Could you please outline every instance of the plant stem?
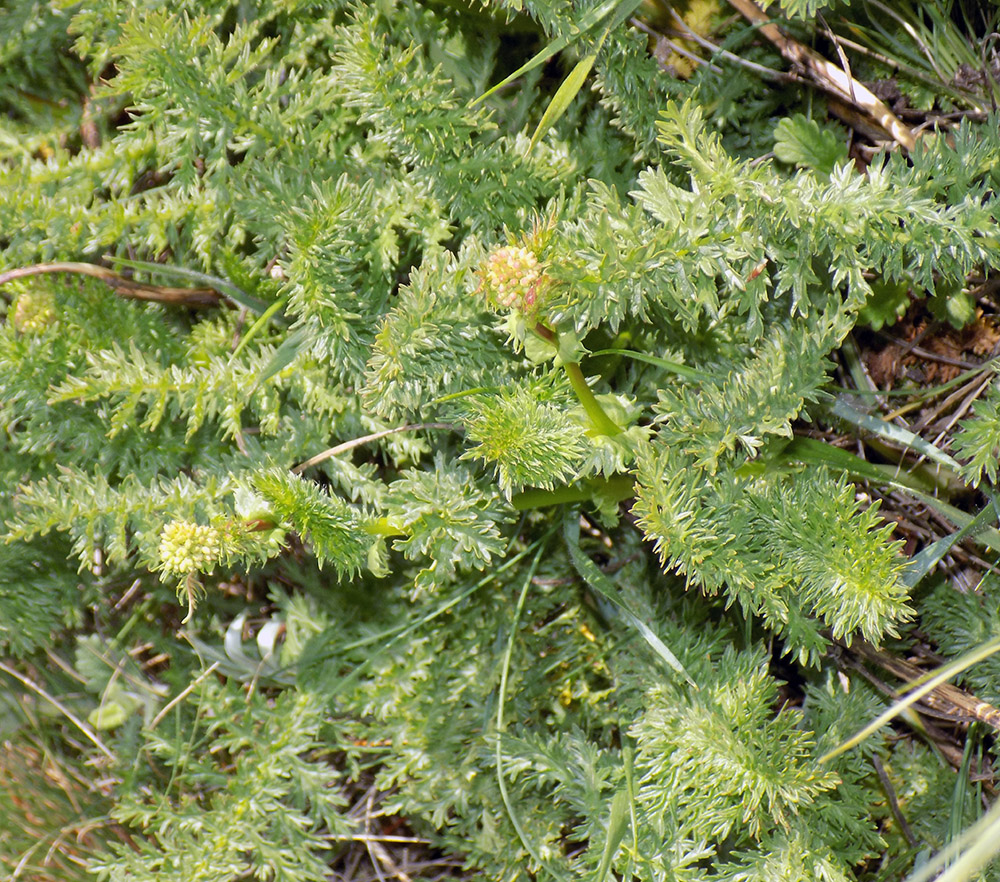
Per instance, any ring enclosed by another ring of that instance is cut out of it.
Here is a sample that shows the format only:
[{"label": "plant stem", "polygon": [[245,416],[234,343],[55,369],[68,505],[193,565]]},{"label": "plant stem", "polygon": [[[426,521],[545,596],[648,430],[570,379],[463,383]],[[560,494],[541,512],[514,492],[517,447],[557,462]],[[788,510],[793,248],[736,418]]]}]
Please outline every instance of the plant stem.
[{"label": "plant stem", "polygon": [[[596,398],[589,386],[578,362],[564,362],[564,367],[573,389],[595,429],[602,434],[612,436],[620,433],[622,429],[604,410]],[[539,322],[535,326],[534,331],[545,339],[557,345],[558,338],[555,331]]]},{"label": "plant stem", "polygon": [[621,433],[621,428],[610,418],[600,405],[586,381],[579,363],[573,362],[564,365],[571,384],[577,396],[594,426],[600,433],[611,436]]},{"label": "plant stem", "polygon": [[521,511],[568,503],[586,502],[592,500],[597,493],[601,492],[620,501],[630,498],[635,495],[634,478],[629,475],[615,475],[606,479],[595,479],[584,483],[547,490],[536,488],[528,489],[514,495],[511,501],[515,509]]}]

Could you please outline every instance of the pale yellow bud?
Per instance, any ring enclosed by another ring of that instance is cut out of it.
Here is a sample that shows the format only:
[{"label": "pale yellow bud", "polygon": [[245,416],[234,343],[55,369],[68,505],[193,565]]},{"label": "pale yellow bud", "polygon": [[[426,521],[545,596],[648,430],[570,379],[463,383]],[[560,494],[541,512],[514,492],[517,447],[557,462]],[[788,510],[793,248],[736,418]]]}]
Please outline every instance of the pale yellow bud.
[{"label": "pale yellow bud", "polygon": [[37,335],[56,322],[55,298],[51,291],[41,288],[37,288],[32,290],[26,291],[19,296],[10,315],[10,322],[16,330],[23,334]]},{"label": "pale yellow bud", "polygon": [[493,305],[515,309],[530,315],[535,309],[547,279],[535,254],[528,249],[518,246],[508,246],[496,250],[489,256],[481,273],[481,287]]},{"label": "pale yellow bud", "polygon": [[159,546],[159,555],[164,572],[180,575],[209,570],[217,563],[220,551],[220,534],[216,528],[185,521],[174,521],[164,526]]}]

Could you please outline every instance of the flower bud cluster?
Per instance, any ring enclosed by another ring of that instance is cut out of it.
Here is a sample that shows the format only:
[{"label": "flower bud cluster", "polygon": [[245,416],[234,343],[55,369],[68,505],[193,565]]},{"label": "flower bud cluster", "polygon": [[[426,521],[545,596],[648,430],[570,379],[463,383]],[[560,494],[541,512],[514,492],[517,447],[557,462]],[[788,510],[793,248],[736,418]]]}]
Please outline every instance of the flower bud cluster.
[{"label": "flower bud cluster", "polygon": [[481,274],[481,289],[485,291],[491,303],[506,308],[512,308],[526,314],[534,312],[548,280],[534,252],[521,246],[507,246],[494,251],[488,258]]},{"label": "flower bud cluster", "polygon": [[55,298],[51,291],[43,289],[34,289],[23,293],[18,297],[10,317],[11,323],[16,330],[23,334],[37,335],[56,322]]},{"label": "flower bud cluster", "polygon": [[180,575],[186,575],[199,571],[210,569],[218,560],[221,545],[219,532],[215,527],[201,525],[187,521],[174,521],[164,526],[159,546],[159,555],[164,572]]}]

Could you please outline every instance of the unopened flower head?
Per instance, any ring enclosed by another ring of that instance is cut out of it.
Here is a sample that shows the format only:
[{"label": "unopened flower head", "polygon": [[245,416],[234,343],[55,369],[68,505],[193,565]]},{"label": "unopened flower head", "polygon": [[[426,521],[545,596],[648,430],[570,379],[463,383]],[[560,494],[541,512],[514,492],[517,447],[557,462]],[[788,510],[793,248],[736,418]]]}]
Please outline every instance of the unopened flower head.
[{"label": "unopened flower head", "polygon": [[174,521],[164,526],[159,546],[159,556],[165,572],[182,575],[210,569],[218,560],[220,549],[220,534],[216,528],[185,521]]},{"label": "unopened flower head", "polygon": [[22,293],[18,298],[10,318],[12,324],[20,333],[35,335],[39,334],[56,321],[55,298],[51,291],[43,289],[35,289]]},{"label": "unopened flower head", "polygon": [[521,246],[507,246],[494,251],[488,258],[481,274],[481,289],[486,291],[491,303],[506,308],[512,308],[526,314],[534,313],[548,280],[534,252]]}]

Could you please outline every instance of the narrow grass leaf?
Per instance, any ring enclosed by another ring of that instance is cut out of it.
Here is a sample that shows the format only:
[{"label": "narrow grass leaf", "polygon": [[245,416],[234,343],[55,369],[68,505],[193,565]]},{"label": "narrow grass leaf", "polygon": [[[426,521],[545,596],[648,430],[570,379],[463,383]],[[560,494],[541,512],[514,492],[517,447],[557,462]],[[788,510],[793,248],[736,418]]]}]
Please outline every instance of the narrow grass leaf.
[{"label": "narrow grass leaf", "polygon": [[548,869],[557,879],[565,879],[564,874],[559,869],[544,862],[538,851],[528,837],[510,798],[504,774],[501,735],[506,731],[505,708],[508,680],[514,643],[520,619],[531,584],[545,548],[544,543],[539,548],[527,572],[518,598],[503,658],[497,706],[495,756],[497,780],[502,799],[510,821],[524,848],[531,856],[538,867]]},{"label": "narrow grass leaf", "polygon": [[620,13],[615,17],[622,20],[639,6],[643,0],[607,0],[608,1],[594,8],[581,19],[578,28],[571,33],[553,41],[523,65],[471,102],[470,106],[474,106],[526,73],[536,68],[570,45],[583,34],[598,24],[618,8]]},{"label": "narrow grass leaf", "polygon": [[[948,828],[947,841],[952,841],[960,836],[962,832],[964,809],[968,800],[970,788],[970,772],[973,755],[980,744],[980,734],[981,724],[974,722],[968,728],[961,762],[957,770],[952,795]],[[982,754],[980,749],[980,762],[982,759]]]},{"label": "narrow grass leaf", "polygon": [[256,381],[254,389],[258,388],[293,362],[300,352],[310,341],[308,331],[304,328],[300,328],[289,335],[278,348]]},{"label": "narrow grass leaf", "polygon": [[991,502],[974,517],[955,507],[935,497],[916,490],[909,490],[911,494],[929,507],[933,508],[960,528],[969,527],[968,537],[993,551],[1000,553],[1000,531],[987,525],[997,518],[996,510]]},{"label": "narrow grass leaf", "polygon": [[1000,554],[1000,531],[987,525],[997,516],[992,504],[974,517],[949,504],[925,491],[929,489],[911,474],[900,472],[896,467],[869,462],[848,451],[815,439],[797,437],[787,444],[771,463],[778,465],[796,462],[808,465],[823,465],[832,469],[842,470],[855,477],[885,486],[891,486],[910,494],[945,517],[960,528],[970,527],[968,531],[959,538],[969,538]]},{"label": "narrow grass leaf", "polygon": [[915,587],[919,582],[957,543],[970,536],[975,537],[997,518],[995,506],[991,504],[986,506],[974,517],[958,530],[933,542],[911,558],[902,581],[910,588]]},{"label": "narrow grass leaf", "polygon": [[610,579],[604,575],[593,561],[583,553],[579,546],[579,512],[569,511],[564,522],[564,536],[569,554],[574,567],[590,588],[605,600],[609,602],[622,617],[637,630],[654,652],[687,682],[694,690],[699,688],[687,672],[677,657],[647,625],[626,607],[616,595],[614,586]]},{"label": "narrow grass leaf", "polygon": [[[936,876],[936,882],[966,882],[1000,853],[1000,801],[997,801],[978,821],[965,830],[961,836],[954,840],[931,861],[906,878],[905,882],[927,882]],[[935,876],[945,866],[949,867],[941,875]]]},{"label": "narrow grass leaf", "polygon": [[612,800],[609,814],[607,835],[600,863],[595,878],[595,882],[603,882],[609,872],[613,858],[628,828],[630,799],[627,789],[620,789],[615,794]]},{"label": "narrow grass leaf", "polygon": [[842,397],[836,399],[831,409],[833,414],[854,425],[885,439],[915,451],[937,463],[956,472],[961,470],[960,464],[950,456],[911,431],[860,411]]},{"label": "narrow grass leaf", "polygon": [[264,310],[245,333],[236,348],[231,355],[229,363],[233,364],[248,344],[270,320],[272,316],[284,307],[287,301],[287,297],[282,297],[273,303]]},{"label": "narrow grass leaf", "polygon": [[625,0],[619,7],[616,14],[601,36],[595,50],[580,60],[562,83],[546,108],[530,141],[527,152],[530,154],[539,140],[563,115],[582,87],[609,33],[623,21],[640,4],[631,0]]},{"label": "narrow grass leaf", "polygon": [[905,491],[933,490],[908,473],[902,472],[894,466],[872,463],[846,450],[816,439],[796,437],[785,446],[774,460],[779,463],[800,463],[806,465],[818,465],[846,473],[877,484],[894,486]]},{"label": "narrow grass leaf", "polygon": [[542,135],[558,121],[577,95],[586,79],[597,57],[596,53],[592,53],[580,60],[561,84],[559,88],[547,106],[533,134],[527,149],[528,154],[532,151]]},{"label": "narrow grass leaf", "polygon": [[1000,651],[1000,638],[996,638],[964,654],[957,659],[939,668],[937,672],[923,683],[909,692],[856,734],[832,750],[820,757],[818,761],[824,763],[852,748],[896,717],[938,686],[974,664]]}]

